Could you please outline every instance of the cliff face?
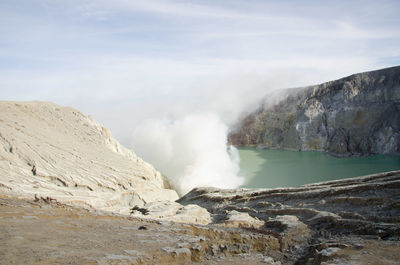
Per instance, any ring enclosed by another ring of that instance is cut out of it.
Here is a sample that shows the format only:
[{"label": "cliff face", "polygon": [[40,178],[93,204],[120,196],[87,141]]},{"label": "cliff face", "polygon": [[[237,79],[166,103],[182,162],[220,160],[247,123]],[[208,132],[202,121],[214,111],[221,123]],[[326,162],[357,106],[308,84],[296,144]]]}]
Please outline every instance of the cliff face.
[{"label": "cliff face", "polygon": [[256,111],[240,119],[231,131],[229,138],[230,143],[236,145],[258,145],[269,148],[275,148],[293,150],[309,150],[326,151],[332,154],[342,156],[380,154],[400,154],[400,66],[380,70],[352,75],[342,79],[300,89],[292,89],[284,91],[279,98],[267,98]]},{"label": "cliff face", "polygon": [[165,179],[155,168],[138,157],[131,151],[123,147],[111,136],[110,132],[90,117],[85,115],[74,109],[43,102],[0,102],[0,193],[6,195],[32,199],[36,195],[38,199],[50,197],[64,203],[86,206],[98,209],[123,213],[129,213],[131,208],[137,205],[141,206],[148,202],[167,200],[175,200],[179,197],[176,192],[170,189]]}]

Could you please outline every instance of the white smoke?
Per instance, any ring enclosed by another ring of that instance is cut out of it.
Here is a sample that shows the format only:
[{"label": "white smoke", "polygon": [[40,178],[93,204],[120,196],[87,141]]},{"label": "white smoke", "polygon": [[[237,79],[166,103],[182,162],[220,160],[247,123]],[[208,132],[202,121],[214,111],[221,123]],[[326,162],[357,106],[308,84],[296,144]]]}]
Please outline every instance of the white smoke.
[{"label": "white smoke", "polygon": [[228,152],[232,161],[237,164],[239,164],[240,160],[240,155],[238,149],[233,146],[234,145],[229,145],[228,150]]},{"label": "white smoke", "polygon": [[[177,84],[178,90],[161,93],[160,89],[152,91],[151,101],[146,101],[133,105],[136,109],[129,112],[130,118],[125,120],[125,128],[132,128],[128,145],[141,157],[152,164],[168,178],[176,190],[182,195],[195,187],[204,186],[210,186],[222,188],[236,188],[244,183],[244,178],[239,175],[239,153],[236,148],[227,146],[228,125],[232,125],[243,111],[248,112],[256,109],[266,94],[277,88],[288,87],[298,78],[305,75],[287,74],[284,79],[279,72],[272,72],[262,77],[257,74],[239,74],[236,70],[235,74],[230,73],[225,75],[207,76],[200,78],[193,76],[191,80],[181,85]],[[138,120],[134,115],[142,115],[142,119]]]},{"label": "white smoke", "polygon": [[133,131],[132,140],[132,144],[136,153],[157,167],[162,173],[168,177],[172,185],[181,195],[191,190],[192,188],[202,186],[210,186],[224,188],[233,188],[237,187],[243,183],[244,179],[238,175],[239,171],[239,155],[237,151],[234,147],[230,147],[228,153],[227,146],[227,138],[228,128],[215,113],[204,112],[189,115],[177,120],[148,120]]}]

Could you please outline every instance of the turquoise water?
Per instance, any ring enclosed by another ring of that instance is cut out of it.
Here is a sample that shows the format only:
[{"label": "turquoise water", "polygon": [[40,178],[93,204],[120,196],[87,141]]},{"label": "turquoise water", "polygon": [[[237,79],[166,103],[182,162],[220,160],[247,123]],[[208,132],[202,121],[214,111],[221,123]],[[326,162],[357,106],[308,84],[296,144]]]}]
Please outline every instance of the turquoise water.
[{"label": "turquoise water", "polygon": [[364,157],[337,158],[321,152],[297,152],[276,150],[258,149],[251,147],[239,147],[238,149],[240,156],[240,174],[246,178],[246,181],[242,187],[255,188],[293,187],[310,183],[339,179],[353,177],[394,170],[400,170],[400,156],[388,156],[380,155]]}]

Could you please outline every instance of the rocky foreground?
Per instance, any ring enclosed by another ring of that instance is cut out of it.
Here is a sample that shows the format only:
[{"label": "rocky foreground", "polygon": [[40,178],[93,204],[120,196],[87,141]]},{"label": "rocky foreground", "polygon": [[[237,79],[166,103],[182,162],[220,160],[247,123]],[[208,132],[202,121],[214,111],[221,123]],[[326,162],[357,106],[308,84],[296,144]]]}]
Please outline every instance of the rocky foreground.
[{"label": "rocky foreground", "polygon": [[303,88],[289,89],[277,94],[266,97],[255,111],[242,117],[232,129],[229,140],[232,145],[255,145],[267,148],[272,148],[294,150],[308,150],[325,151],[331,154],[339,156],[382,154],[400,154],[400,66],[395,67],[352,75],[338,80]]},{"label": "rocky foreground", "polygon": [[[211,224],[205,225],[171,222],[166,219],[147,219],[126,216],[68,206],[50,198],[38,198],[31,200],[0,198],[0,259],[3,264],[272,264],[397,264],[400,258],[400,171],[396,171],[357,178],[308,185],[297,188],[247,190],[221,190],[213,188],[199,188],[192,191],[178,201],[183,205],[199,204],[211,213]],[[145,208],[131,210],[141,210],[146,217]],[[164,207],[164,214],[172,207]]]},{"label": "rocky foreground", "polygon": [[284,264],[289,264],[293,261],[299,264],[397,264],[394,253],[383,256],[379,255],[375,257],[371,256],[368,251],[354,251],[362,248],[367,243],[383,249],[399,251],[400,227],[400,171],[307,185],[296,188],[220,190],[213,188],[196,188],[178,201],[183,204],[190,203],[197,204],[207,209],[211,214],[213,220],[217,223],[242,227],[252,227],[254,231],[267,232],[279,239],[281,250],[287,259]]}]

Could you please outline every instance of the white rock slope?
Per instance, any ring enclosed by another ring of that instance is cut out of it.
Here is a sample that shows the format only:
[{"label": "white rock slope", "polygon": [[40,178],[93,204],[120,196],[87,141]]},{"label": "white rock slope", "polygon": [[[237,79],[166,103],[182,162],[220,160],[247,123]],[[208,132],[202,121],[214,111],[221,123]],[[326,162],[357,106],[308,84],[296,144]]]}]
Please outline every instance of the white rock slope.
[{"label": "white rock slope", "polygon": [[166,180],[155,168],[138,157],[131,151],[120,145],[112,136],[108,130],[91,118],[72,108],[59,106],[48,102],[2,102],[0,104],[0,193],[17,197],[34,198],[35,194],[39,197],[50,197],[65,203],[127,214],[133,206],[140,206],[153,201],[175,200],[179,197],[174,190],[170,189]]}]

